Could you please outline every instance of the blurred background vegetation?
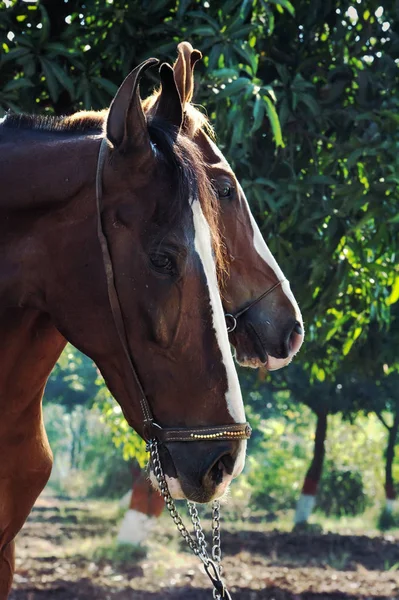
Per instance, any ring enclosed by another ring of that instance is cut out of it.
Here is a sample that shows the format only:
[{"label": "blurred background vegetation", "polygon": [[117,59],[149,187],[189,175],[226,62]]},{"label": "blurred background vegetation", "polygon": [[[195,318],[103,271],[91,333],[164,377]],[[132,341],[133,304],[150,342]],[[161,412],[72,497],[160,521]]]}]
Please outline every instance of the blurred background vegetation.
[{"label": "blurred background vegetation", "polygon": [[[0,116],[7,111],[68,115],[76,110],[107,107],[126,73],[148,56],[174,62],[178,41],[188,40],[205,55],[197,70],[195,102],[206,111],[215,128],[219,145],[239,177],[265,238],[290,282],[303,312],[307,333],[304,348],[291,366],[272,375],[239,370],[250,419],[257,430],[251,442],[247,471],[233,490],[231,503],[274,512],[295,507],[306,475],[304,493],[318,492],[318,508],[328,515],[359,514],[372,504],[391,509],[399,479],[399,460],[395,455],[399,425],[399,270],[397,264],[399,236],[399,3],[374,0],[251,0],[47,0],[35,1],[0,0]],[[129,487],[131,458],[145,464],[144,446],[129,429],[90,361],[68,346],[47,385],[45,410],[47,429],[56,460],[52,483],[65,493],[119,495]],[[158,82],[153,72],[142,87],[143,98]]]}]

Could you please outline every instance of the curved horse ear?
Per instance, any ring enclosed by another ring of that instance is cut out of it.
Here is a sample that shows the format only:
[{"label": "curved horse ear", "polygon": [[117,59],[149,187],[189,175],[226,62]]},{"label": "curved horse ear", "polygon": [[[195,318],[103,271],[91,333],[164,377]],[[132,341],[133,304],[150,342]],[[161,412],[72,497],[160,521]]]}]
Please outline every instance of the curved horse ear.
[{"label": "curved horse ear", "polygon": [[157,100],[155,114],[174,126],[179,130],[183,121],[183,109],[181,99],[175,82],[173,69],[168,63],[163,63],[160,68],[161,86],[161,91]]},{"label": "curved horse ear", "polygon": [[175,80],[180,96],[183,107],[192,100],[194,89],[194,69],[197,61],[203,57],[199,50],[193,49],[192,45],[188,42],[181,42],[178,46],[178,57],[173,67]]},{"label": "curved horse ear", "polygon": [[143,151],[146,147],[150,151],[150,141],[148,132],[146,119],[142,108],[139,90],[139,82],[143,73],[150,67],[157,65],[160,62],[154,58],[150,58],[142,63],[131,72],[125,79],[119,88],[111,104],[109,109],[106,127],[107,138],[113,144],[114,148],[121,149],[137,148]]}]

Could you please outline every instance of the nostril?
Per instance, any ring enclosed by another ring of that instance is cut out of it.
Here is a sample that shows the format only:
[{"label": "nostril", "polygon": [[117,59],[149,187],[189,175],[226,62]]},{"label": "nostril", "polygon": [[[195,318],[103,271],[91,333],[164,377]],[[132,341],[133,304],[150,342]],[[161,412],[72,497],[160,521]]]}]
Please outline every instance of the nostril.
[{"label": "nostril", "polygon": [[296,323],[293,329],[293,332],[299,334],[299,335],[303,335],[303,329],[301,325],[297,320]]},{"label": "nostril", "polygon": [[211,468],[209,472],[209,475],[216,486],[222,483],[223,482],[224,470],[223,464],[219,459]]},{"label": "nostril", "polygon": [[215,485],[218,485],[222,483],[224,478],[225,473],[231,474],[233,472],[234,464],[234,459],[230,454],[226,453],[218,458],[210,469],[208,473]]},{"label": "nostril", "polygon": [[235,462],[235,458],[229,453],[227,453],[222,456],[219,460],[224,469],[228,474],[232,474],[232,473],[234,469]]},{"label": "nostril", "polygon": [[291,333],[289,343],[289,351],[291,355],[296,354],[300,348],[302,344],[303,340],[303,328],[301,324],[297,321]]}]

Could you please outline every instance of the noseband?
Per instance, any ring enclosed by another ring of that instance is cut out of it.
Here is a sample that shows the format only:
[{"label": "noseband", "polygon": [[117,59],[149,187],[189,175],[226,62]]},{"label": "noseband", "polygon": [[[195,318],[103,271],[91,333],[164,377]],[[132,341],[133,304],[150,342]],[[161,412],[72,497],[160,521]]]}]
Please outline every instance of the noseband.
[{"label": "noseband", "polygon": [[267,290],[257,298],[251,302],[245,307],[234,314],[228,313],[225,314],[227,332],[230,333],[236,329],[237,325],[237,320],[251,308],[264,298],[274,291],[278,287],[286,280],[282,279],[275,283],[272,287]]},{"label": "noseband", "polygon": [[161,443],[198,441],[248,439],[251,435],[251,426],[247,423],[239,423],[217,426],[200,426],[193,428],[168,428],[162,427],[154,421],[151,409],[129,349],[125,325],[118,294],[116,288],[113,267],[107,240],[102,227],[101,213],[103,192],[102,187],[102,176],[108,145],[107,139],[105,137],[101,143],[98,158],[96,173],[96,198],[97,220],[97,233],[101,248],[107,285],[108,296],[115,326],[126,358],[139,391],[141,408],[143,416],[143,436],[146,441],[156,440]]}]

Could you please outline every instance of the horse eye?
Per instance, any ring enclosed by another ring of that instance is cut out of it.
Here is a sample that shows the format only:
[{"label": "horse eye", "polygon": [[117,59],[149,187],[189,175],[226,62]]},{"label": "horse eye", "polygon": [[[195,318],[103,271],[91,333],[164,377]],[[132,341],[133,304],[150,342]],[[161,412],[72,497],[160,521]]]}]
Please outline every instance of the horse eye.
[{"label": "horse eye", "polygon": [[219,198],[227,198],[231,196],[232,189],[231,188],[231,187],[226,184],[223,187],[219,188],[218,192]]},{"label": "horse eye", "polygon": [[162,273],[169,274],[173,274],[175,271],[175,265],[173,261],[170,257],[164,254],[157,253],[159,254],[154,254],[150,256],[151,263],[156,270]]}]

